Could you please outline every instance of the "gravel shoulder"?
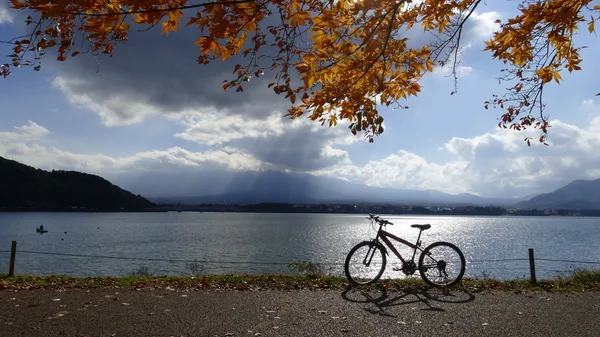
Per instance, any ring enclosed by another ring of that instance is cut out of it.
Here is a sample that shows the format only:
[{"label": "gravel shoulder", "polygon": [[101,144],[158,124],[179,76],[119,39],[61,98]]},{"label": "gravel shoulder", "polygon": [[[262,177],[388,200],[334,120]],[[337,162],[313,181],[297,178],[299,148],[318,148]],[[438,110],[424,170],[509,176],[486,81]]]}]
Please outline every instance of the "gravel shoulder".
[{"label": "gravel shoulder", "polygon": [[0,336],[240,336],[492,336],[598,336],[600,332],[600,292],[570,293],[527,292],[517,293],[503,291],[474,294],[462,291],[442,292],[438,290],[413,292],[389,291],[382,289],[365,292],[358,290],[307,290],[285,291],[269,290],[255,291],[215,290],[185,291],[164,289],[144,290],[122,289],[97,289],[0,291]]}]

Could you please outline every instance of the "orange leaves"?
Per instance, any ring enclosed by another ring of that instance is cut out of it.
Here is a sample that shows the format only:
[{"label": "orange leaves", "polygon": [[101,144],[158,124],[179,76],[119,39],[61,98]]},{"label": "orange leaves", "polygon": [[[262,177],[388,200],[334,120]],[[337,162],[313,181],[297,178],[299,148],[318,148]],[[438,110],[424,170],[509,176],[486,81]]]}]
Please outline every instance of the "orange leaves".
[{"label": "orange leaves", "polygon": [[15,9],[23,9],[28,7],[28,5],[26,1],[16,0],[10,0],[11,4],[11,7]]},{"label": "orange leaves", "polygon": [[180,22],[180,18],[183,16],[183,12],[180,10],[173,10],[167,12],[167,18],[162,24],[162,28],[163,26],[162,32],[166,34],[168,36],[170,32],[176,32]]},{"label": "orange leaves", "polygon": [[[486,102],[484,106],[487,110],[489,105],[506,110],[498,126],[521,130],[531,127],[540,128],[542,135],[538,140],[545,144],[548,125],[544,111],[543,88],[553,81],[559,84],[562,79],[560,71],[566,68],[569,72],[580,70],[581,57],[579,51],[582,47],[577,47],[573,39],[574,33],[586,23],[589,33],[595,32],[595,16],[587,16],[589,20],[585,19],[584,11],[589,10],[588,5],[593,1],[550,0],[530,2],[523,1],[519,15],[508,19],[486,44],[485,49],[492,52],[492,56],[506,64],[507,68],[502,70],[504,75],[501,80],[517,83],[511,87],[501,96],[497,96],[491,101]],[[530,145],[530,140],[526,137],[525,141]],[[600,6],[594,6],[596,11]],[[516,119],[519,114],[523,116]]]},{"label": "orange leaves", "polygon": [[167,20],[162,23],[163,29],[161,31],[167,35],[168,35],[170,31],[176,32],[179,24],[178,20]]},{"label": "orange leaves", "polygon": [[292,28],[296,28],[298,26],[304,26],[309,19],[310,17],[308,12],[301,10],[299,10],[299,11],[291,15],[290,16],[289,20]]},{"label": "orange leaves", "polygon": [[554,69],[552,69],[556,67],[548,66],[537,70],[536,73],[542,81],[542,83],[546,83],[551,81],[553,80],[557,83],[559,83],[562,78],[559,73],[559,70]]},{"label": "orange leaves", "polygon": [[163,27],[162,32],[166,34],[168,36],[171,31],[176,32],[179,25],[179,18],[183,15],[182,11],[177,14],[176,12],[169,12],[168,19],[169,20],[165,20],[162,24]]},{"label": "orange leaves", "polygon": [[[421,93],[420,81],[426,72],[433,72],[435,64],[452,66],[452,56],[458,49],[465,22],[474,12],[482,0],[429,0],[425,1],[359,0],[324,1],[320,0],[204,0],[197,2],[186,0],[10,0],[13,8],[31,10],[43,18],[38,21],[29,16],[24,24],[34,27],[31,36],[14,41],[10,66],[28,65],[39,71],[41,57],[49,48],[58,47],[58,60],[63,61],[89,49],[95,55],[104,53],[112,55],[120,43],[127,41],[131,22],[146,28],[160,24],[162,33],[168,35],[177,31],[183,17],[187,26],[194,26],[199,31],[195,43],[200,49],[198,64],[208,64],[218,59],[225,61],[237,55],[246,59],[234,68],[233,79],[224,81],[223,89],[244,90],[242,85],[253,77],[262,76],[264,70],[272,70],[275,76],[269,87],[289,100],[291,105],[287,115],[294,119],[304,115],[324,125],[334,126],[343,121],[350,123],[351,133],[364,132],[369,140],[383,132],[381,111],[377,110],[378,105],[406,108],[400,101]],[[542,87],[552,82],[561,83],[561,70],[580,71],[581,57],[572,37],[585,24],[590,33],[595,32],[595,21],[600,10],[600,5],[589,8],[591,0],[558,0],[534,1],[520,0],[517,16],[496,21],[501,27],[485,45],[485,50],[506,65],[504,80],[512,81],[505,94],[485,103],[484,108],[497,107],[503,110],[499,125],[519,130],[529,127],[539,127],[546,134],[548,125],[543,116]],[[433,36],[431,45],[409,42],[407,36],[415,36],[410,29],[422,29]],[[74,38],[80,34],[88,45],[78,50]],[[0,67],[0,77],[10,74],[9,63]],[[33,61],[24,61],[31,53]],[[533,110],[541,116],[532,117]]]},{"label": "orange leaves", "polygon": [[220,53],[221,46],[220,45],[214,38],[209,37],[205,37],[203,36],[198,39],[194,44],[199,45],[202,53],[207,54],[215,53],[216,54]]}]

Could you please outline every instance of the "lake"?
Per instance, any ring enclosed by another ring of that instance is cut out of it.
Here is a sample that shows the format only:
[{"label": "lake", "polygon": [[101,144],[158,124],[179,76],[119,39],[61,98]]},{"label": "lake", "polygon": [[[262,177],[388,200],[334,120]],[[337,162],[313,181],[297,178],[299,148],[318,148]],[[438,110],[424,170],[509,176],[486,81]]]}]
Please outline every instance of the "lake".
[{"label": "lake", "polygon": [[[211,274],[236,273],[292,273],[286,264],[294,260],[306,260],[320,263],[325,271],[332,274],[342,275],[345,256],[352,247],[359,242],[373,237],[375,233],[364,215],[227,213],[170,212],[166,213],[0,213],[0,271],[8,272],[10,244],[14,240],[18,241],[16,274],[63,274],[81,276],[123,276],[146,268],[152,275],[190,275],[193,271]],[[566,271],[581,267],[600,268],[600,218],[574,217],[512,217],[418,216],[386,215],[382,216],[396,224],[387,230],[410,241],[414,241],[419,231],[408,226],[414,223],[430,223],[433,228],[424,232],[422,240],[425,245],[438,241],[452,242],[462,250],[467,260],[467,276],[481,278],[513,279],[529,277],[528,248],[534,248],[538,279],[555,277]],[[396,257],[388,261],[387,276],[399,277],[400,273],[391,271],[390,266],[396,266]],[[41,224],[50,232],[43,234],[36,233],[35,228]]]}]

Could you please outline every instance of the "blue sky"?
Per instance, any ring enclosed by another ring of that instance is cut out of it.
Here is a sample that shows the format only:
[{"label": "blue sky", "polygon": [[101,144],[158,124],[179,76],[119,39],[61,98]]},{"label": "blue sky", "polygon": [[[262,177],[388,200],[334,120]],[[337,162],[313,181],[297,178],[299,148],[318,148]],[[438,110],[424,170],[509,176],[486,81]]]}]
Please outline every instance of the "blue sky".
[{"label": "blue sky", "polygon": [[[351,135],[344,126],[329,129],[305,120],[291,121],[283,117],[288,103],[266,88],[267,80],[253,82],[242,94],[221,91],[221,81],[231,74],[233,63],[219,63],[203,66],[197,64],[198,49],[192,44],[196,32],[187,30],[165,38],[156,30],[131,36],[130,43],[116,47],[113,58],[99,58],[100,72],[92,58],[82,55],[60,63],[47,56],[39,73],[27,68],[13,69],[13,75],[0,80],[0,155],[40,168],[77,170],[102,175],[126,188],[131,180],[145,172],[161,172],[168,180],[183,172],[197,172],[198,179],[202,179],[202,172],[219,170],[234,171],[279,170],[317,174],[369,185],[409,189],[435,189],[450,193],[468,192],[490,197],[511,197],[551,191],[573,180],[600,178],[600,102],[594,95],[600,91],[597,79],[600,51],[597,47],[597,37],[582,31],[576,41],[591,48],[583,50],[583,71],[564,75],[561,86],[553,85],[545,90],[547,109],[552,122],[548,147],[537,145],[528,148],[522,140],[527,134],[497,129],[498,110],[483,110],[483,102],[494,93],[501,93],[504,85],[498,83],[500,65],[482,50],[484,42],[497,27],[493,21],[514,15],[514,1],[495,1],[479,7],[465,34],[458,93],[451,96],[453,80],[447,77],[447,69],[439,68],[424,78],[422,94],[407,101],[408,110],[381,109],[387,131],[372,144]],[[0,41],[20,35],[24,28],[20,13],[8,9],[3,1],[0,5]],[[0,54],[7,55],[9,46],[0,43]],[[179,191],[161,191],[160,195]]]}]

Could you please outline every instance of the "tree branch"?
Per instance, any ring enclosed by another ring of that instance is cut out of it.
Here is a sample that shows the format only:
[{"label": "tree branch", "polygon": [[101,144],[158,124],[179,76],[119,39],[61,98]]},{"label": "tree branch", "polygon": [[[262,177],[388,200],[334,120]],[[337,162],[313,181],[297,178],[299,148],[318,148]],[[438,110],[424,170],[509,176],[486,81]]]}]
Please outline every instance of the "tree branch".
[{"label": "tree branch", "polygon": [[[76,12],[72,11],[62,12],[65,14],[69,14],[86,16],[95,17],[118,16],[122,15],[141,14],[151,13],[164,12],[179,10],[185,10],[189,9],[206,7],[216,5],[233,5],[243,3],[247,3],[254,2],[257,0],[237,0],[233,1],[218,1],[184,6],[169,8],[160,8],[145,10],[129,11],[125,11],[117,13],[92,13]],[[42,8],[36,7],[31,8],[37,10],[42,10]]]}]

